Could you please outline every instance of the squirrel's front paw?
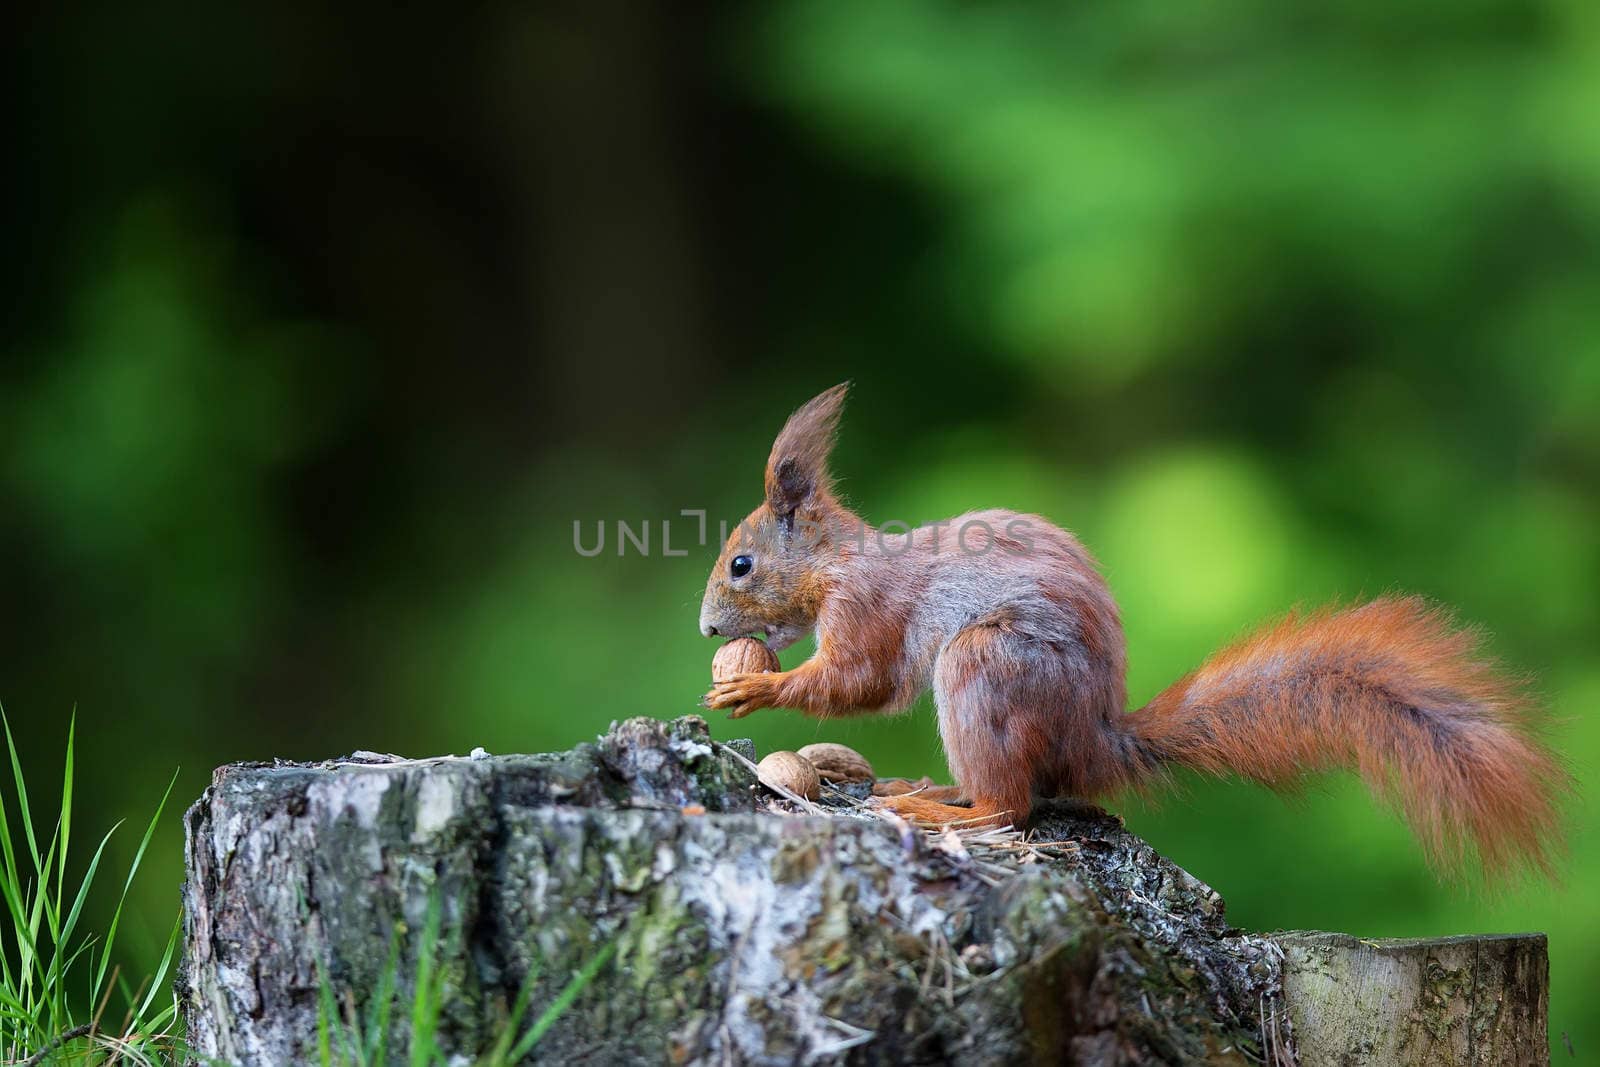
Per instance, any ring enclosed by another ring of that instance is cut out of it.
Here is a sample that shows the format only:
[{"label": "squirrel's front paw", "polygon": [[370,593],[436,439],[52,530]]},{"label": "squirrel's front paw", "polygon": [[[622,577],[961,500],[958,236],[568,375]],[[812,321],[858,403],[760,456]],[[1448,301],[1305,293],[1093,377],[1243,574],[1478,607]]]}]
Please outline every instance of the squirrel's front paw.
[{"label": "squirrel's front paw", "polygon": [[772,673],[740,673],[715,684],[702,700],[702,706],[712,709],[731,709],[729,717],[735,719],[743,717],[758,709],[774,706],[775,687]]}]

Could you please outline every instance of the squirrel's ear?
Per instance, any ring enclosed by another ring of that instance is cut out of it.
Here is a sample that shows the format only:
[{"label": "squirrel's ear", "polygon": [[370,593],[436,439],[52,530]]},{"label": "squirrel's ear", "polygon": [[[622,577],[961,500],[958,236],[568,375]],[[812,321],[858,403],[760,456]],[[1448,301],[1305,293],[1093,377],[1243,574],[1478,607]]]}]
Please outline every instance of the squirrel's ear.
[{"label": "squirrel's ear", "polygon": [[839,420],[850,383],[844,382],[831,388],[807,402],[791,416],[776,439],[765,472],[766,499],[773,512],[781,517],[790,516],[809,498],[828,491],[830,482],[826,463],[834,442]]}]

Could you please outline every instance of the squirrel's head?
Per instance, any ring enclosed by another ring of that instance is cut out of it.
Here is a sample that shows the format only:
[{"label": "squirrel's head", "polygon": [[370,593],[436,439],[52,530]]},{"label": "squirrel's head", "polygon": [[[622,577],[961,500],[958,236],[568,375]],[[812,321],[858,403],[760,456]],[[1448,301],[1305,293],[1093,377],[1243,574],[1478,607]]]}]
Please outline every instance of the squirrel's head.
[{"label": "squirrel's head", "polygon": [[829,389],[802,406],[789,419],[775,441],[765,470],[765,500],[732,531],[709,577],[699,619],[702,635],[731,638],[764,633],[769,647],[783,649],[813,629],[830,583],[830,568],[854,518],[834,499],[827,464],[849,383]]}]

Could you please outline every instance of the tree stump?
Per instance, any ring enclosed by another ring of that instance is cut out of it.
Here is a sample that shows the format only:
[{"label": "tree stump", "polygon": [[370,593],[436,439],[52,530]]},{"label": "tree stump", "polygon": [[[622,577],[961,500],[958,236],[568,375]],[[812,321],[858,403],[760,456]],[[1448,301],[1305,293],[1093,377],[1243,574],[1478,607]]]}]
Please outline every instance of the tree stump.
[{"label": "tree stump", "polygon": [[1546,1028],[1548,981],[1547,945],[1543,934],[1407,939],[1363,940],[1337,933],[1294,933],[1276,937],[1285,952],[1284,986],[1303,1067],[1362,1067],[1366,1065],[1484,1065],[1549,1063]]},{"label": "tree stump", "polygon": [[[431,1040],[451,1062],[469,1063],[547,1010],[555,1020],[525,1059],[556,1063],[1086,1063],[1336,1064],[1545,1062],[1543,939],[1463,939],[1409,948],[1322,935],[1256,936],[1228,928],[1221,898],[1096,808],[1058,802],[1043,808],[1029,837],[1000,831],[924,833],[834,790],[815,806],[774,798],[754,780],[749,742],[713,743],[703,719],[632,719],[566,754],[413,760],[365,755],[318,764],[242,764],[223,767],[186,817],[185,961],[177,982],[197,1063],[298,1064],[318,1062],[319,1033],[344,1027],[382,1038],[393,1063],[417,1040]],[[420,1038],[412,1018],[419,983],[434,991],[431,1021]]]}]

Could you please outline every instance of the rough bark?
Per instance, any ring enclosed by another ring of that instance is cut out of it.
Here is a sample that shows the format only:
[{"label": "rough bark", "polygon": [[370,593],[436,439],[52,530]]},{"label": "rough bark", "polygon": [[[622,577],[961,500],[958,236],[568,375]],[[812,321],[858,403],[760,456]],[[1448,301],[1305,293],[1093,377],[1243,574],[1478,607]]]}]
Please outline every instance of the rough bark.
[{"label": "rough bark", "polygon": [[1284,985],[1303,1067],[1363,1067],[1367,1065],[1494,1065],[1544,1063],[1549,1061],[1546,1027],[1548,979],[1546,941],[1542,934],[1460,937],[1420,940],[1363,940],[1336,933],[1279,934],[1285,953]]},{"label": "rough bark", "polygon": [[[715,744],[698,717],[669,722],[630,719],[593,744],[555,755],[397,761],[393,758],[224,767],[187,815],[186,963],[178,982],[196,1055],[244,1065],[315,1062],[322,989],[354,1017],[366,1020],[386,970],[397,974],[388,1045],[392,1063],[412,1040],[408,1007],[425,958],[445,980],[438,1044],[468,1063],[505,1031],[520,990],[531,989],[532,1017],[606,944],[616,952],[534,1049],[542,1063],[1293,1063],[1292,1016],[1327,1050],[1360,1028],[1325,1012],[1298,1012],[1291,996],[1331,999],[1301,967],[1341,987],[1342,948],[1302,937],[1279,943],[1228,928],[1219,896],[1096,809],[1056,803],[1038,818],[1031,846],[1006,833],[929,835],[864,811],[844,795],[804,809],[765,794],[750,771],[748,743]],[[1428,986],[1446,1002],[1438,1025],[1491,1034],[1497,1050],[1532,1048],[1533,987],[1542,995],[1542,940],[1537,957],[1522,955],[1500,1014],[1456,1006],[1448,982]],[[440,936],[427,940],[430,906],[442,914]],[[1421,1062],[1358,1057],[1350,1063]]]}]

